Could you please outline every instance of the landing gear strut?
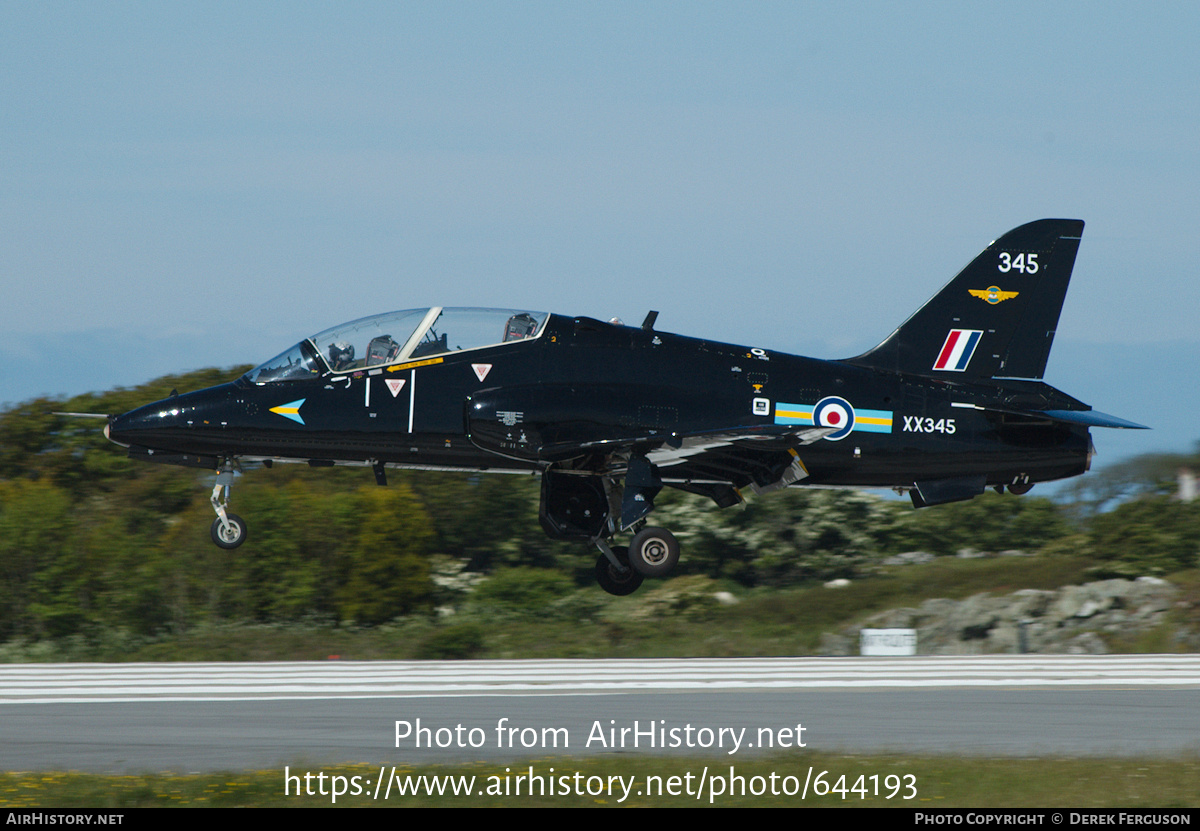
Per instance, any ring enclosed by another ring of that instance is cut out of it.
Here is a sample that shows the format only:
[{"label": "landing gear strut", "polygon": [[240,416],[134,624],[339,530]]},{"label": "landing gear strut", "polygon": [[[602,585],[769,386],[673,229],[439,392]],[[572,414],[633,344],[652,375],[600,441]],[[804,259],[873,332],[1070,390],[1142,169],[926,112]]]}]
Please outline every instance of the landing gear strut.
[{"label": "landing gear strut", "polygon": [[226,511],[233,474],[232,470],[227,469],[219,473],[210,500],[212,506],[217,516],[211,527],[211,536],[214,543],[224,549],[233,549],[245,542],[247,535],[247,525],[241,517]]}]

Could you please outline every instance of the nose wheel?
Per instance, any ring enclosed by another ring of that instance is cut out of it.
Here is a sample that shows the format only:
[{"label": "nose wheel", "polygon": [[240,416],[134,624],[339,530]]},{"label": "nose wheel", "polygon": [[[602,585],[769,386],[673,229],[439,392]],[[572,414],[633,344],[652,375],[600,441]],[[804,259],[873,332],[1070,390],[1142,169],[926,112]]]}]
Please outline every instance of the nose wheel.
[{"label": "nose wheel", "polygon": [[218,516],[213,522],[211,528],[211,536],[214,543],[224,549],[233,549],[239,546],[246,540],[247,530],[244,520],[236,514],[226,513],[224,518]]},{"label": "nose wheel", "polygon": [[245,521],[240,517],[227,511],[230,486],[233,475],[231,470],[219,472],[210,500],[216,515],[211,527],[211,538],[216,545],[223,549],[233,549],[245,542],[247,535],[247,527]]}]

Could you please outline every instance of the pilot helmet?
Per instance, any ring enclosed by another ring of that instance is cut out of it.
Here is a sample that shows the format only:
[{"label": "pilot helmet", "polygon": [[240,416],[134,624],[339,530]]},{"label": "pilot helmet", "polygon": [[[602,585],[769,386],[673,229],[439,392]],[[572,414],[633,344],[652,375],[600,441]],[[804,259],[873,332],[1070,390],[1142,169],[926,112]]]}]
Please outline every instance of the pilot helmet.
[{"label": "pilot helmet", "polygon": [[354,348],[352,344],[343,341],[330,344],[329,349],[329,357],[331,368],[336,371],[347,367],[354,359]]}]

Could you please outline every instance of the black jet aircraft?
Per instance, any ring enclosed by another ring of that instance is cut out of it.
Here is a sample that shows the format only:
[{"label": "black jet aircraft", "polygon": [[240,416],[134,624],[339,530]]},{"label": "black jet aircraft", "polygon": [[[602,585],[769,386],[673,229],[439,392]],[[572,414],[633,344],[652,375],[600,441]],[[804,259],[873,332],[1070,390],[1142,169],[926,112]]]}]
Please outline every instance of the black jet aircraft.
[{"label": "black jet aircraft", "polygon": [[[235,548],[247,538],[246,522],[227,509],[231,477],[244,463],[370,466],[382,486],[389,468],[541,474],[540,523],[552,539],[588,541],[600,550],[596,571],[601,586],[611,594],[629,594],[648,576],[666,575],[676,563],[680,547],[670,531],[646,524],[657,494],[667,486],[706,496],[722,507],[737,504],[746,490],[761,493],[788,486],[889,487],[908,493],[917,507],[970,499],[989,488],[1024,495],[1035,483],[1075,476],[1087,471],[1094,451],[1089,427],[1141,427],[1097,411],[1041,381],[1084,226],[1080,220],[1046,219],[1021,226],[999,238],[878,346],[853,358],[828,361],[659,332],[651,311],[640,327],[536,311],[431,307],[362,318],[305,339],[231,383],[171,397],[110,418],[104,433],[136,459],[214,469],[212,538],[222,548]],[[628,546],[614,541],[625,532],[633,533]]]}]

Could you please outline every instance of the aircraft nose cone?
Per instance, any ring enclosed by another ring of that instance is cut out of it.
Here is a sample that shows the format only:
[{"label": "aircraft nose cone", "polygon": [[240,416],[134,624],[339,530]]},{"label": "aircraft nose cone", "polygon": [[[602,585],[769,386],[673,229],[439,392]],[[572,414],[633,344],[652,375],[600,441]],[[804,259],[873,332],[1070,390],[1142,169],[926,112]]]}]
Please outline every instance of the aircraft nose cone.
[{"label": "aircraft nose cone", "polygon": [[170,406],[169,402],[157,402],[114,417],[105,428],[105,435],[111,441],[126,446],[143,442],[148,438],[164,431],[181,426],[180,413],[179,408]]},{"label": "aircraft nose cone", "polygon": [[168,397],[111,418],[105,432],[110,441],[124,446],[173,453],[194,454],[208,449],[216,434],[222,433],[231,415],[232,399],[236,397],[231,384]]}]

